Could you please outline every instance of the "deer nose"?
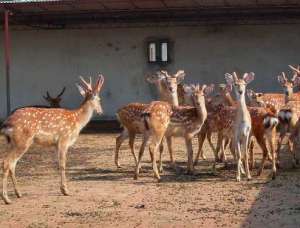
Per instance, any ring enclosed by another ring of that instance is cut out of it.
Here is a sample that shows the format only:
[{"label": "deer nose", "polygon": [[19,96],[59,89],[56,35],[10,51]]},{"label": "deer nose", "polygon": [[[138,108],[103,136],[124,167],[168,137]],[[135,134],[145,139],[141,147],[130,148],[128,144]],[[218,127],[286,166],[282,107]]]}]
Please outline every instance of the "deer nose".
[{"label": "deer nose", "polygon": [[238,91],[240,95],[243,93],[240,89],[239,91]]},{"label": "deer nose", "polygon": [[285,91],[285,95],[289,96],[287,95],[289,95],[288,91]]}]

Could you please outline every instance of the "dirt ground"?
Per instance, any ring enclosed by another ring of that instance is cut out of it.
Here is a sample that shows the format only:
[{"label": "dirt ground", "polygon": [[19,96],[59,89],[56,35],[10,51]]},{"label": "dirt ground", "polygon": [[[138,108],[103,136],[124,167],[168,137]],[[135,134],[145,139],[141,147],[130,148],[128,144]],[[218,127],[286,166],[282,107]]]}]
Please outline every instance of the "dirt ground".
[{"label": "dirt ground", "polygon": [[[211,173],[212,153],[206,143],[205,148],[208,157],[207,161],[201,161],[194,176],[185,175],[186,157],[183,140],[176,139],[174,145],[177,163],[182,169],[176,172],[170,167],[168,153],[164,153],[164,171],[161,182],[157,183],[153,177],[149,154],[145,154],[142,173],[138,181],[133,180],[134,164],[126,141],[123,146],[120,155],[122,168],[118,169],[114,166],[113,158],[115,138],[117,134],[82,134],[73,148],[69,150],[67,175],[72,196],[64,196],[60,193],[57,156],[53,148],[45,148],[34,146],[26,153],[17,165],[17,177],[24,198],[18,199],[14,194],[11,183],[9,185],[9,196],[13,201],[13,205],[5,205],[1,200],[0,205],[0,227],[26,227],[30,228],[43,227],[273,227],[300,227],[300,169],[281,170],[277,180],[270,181],[270,166],[266,169],[262,177],[256,177],[256,169],[252,171],[253,180],[249,181],[243,180],[239,184],[235,180],[235,170],[231,164],[226,170],[222,165],[218,166],[217,173]],[[1,162],[5,152],[5,139],[0,136],[0,150]],[[256,147],[256,162],[260,160],[260,152]],[[137,140],[136,151],[141,140]],[[194,143],[196,151],[196,139]]]}]

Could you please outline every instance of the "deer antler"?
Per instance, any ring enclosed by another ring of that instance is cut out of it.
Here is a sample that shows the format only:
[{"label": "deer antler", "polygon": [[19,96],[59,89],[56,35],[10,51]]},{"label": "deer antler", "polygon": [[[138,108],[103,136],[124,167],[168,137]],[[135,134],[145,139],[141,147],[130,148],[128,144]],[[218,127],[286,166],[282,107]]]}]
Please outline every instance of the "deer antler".
[{"label": "deer antler", "polygon": [[94,90],[92,88],[91,80],[91,76],[90,79],[90,83],[87,83],[83,77],[81,76],[79,77],[85,88],[86,89],[90,91]]},{"label": "deer antler", "polygon": [[[98,78],[93,89],[93,91],[98,93],[101,89],[102,86],[104,82],[104,77],[101,73],[100,75],[99,73]],[[91,79],[90,80],[91,82]]]},{"label": "deer antler", "polygon": [[57,97],[58,98],[60,98],[64,93],[66,89],[66,87],[63,87],[62,91],[60,93]]},{"label": "deer antler", "polygon": [[237,73],[235,72],[233,72],[233,77],[236,82],[238,79]]},{"label": "deer antler", "polygon": [[288,80],[285,74],[285,72],[281,72],[282,77],[285,82],[289,81]]},{"label": "deer antler", "polygon": [[299,64],[297,68],[293,67],[292,65],[288,65],[291,69],[299,74],[300,74],[299,66]]},{"label": "deer antler", "polygon": [[167,72],[168,71],[161,70],[160,73],[166,77],[164,78],[168,78],[169,76]]}]

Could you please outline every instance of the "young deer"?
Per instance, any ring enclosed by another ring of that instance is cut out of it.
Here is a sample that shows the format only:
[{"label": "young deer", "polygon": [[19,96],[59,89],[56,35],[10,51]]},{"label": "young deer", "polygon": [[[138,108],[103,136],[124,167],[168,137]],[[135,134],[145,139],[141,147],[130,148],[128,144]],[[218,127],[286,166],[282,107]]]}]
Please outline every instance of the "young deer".
[{"label": "young deer", "polygon": [[58,108],[62,107],[60,105],[61,100],[62,100],[61,96],[64,94],[66,87],[63,87],[62,91],[55,97],[53,97],[50,95],[48,91],[47,92],[46,94],[48,95],[42,97],[46,100],[44,101],[47,101],[48,102],[51,108]]},{"label": "young deer", "polygon": [[248,143],[251,131],[251,117],[246,105],[245,96],[246,89],[246,85],[251,82],[254,78],[254,73],[245,73],[242,79],[238,79],[237,75],[235,72],[232,74],[225,74],[225,78],[227,82],[227,84],[232,85],[236,94],[237,102],[237,111],[234,124],[234,135],[233,142],[237,159],[237,174],[236,178],[239,182],[241,178],[242,164],[242,154],[245,158],[245,164],[247,179],[250,181],[251,177],[249,169],[248,152]]},{"label": "young deer", "polygon": [[[136,103],[131,103],[123,107],[118,110],[116,115],[119,122],[120,122],[124,129],[120,135],[116,139],[115,162],[116,166],[119,168],[121,167],[119,161],[119,151],[122,144],[129,136],[129,145],[136,165],[137,165],[137,161],[134,150],[134,142],[136,134],[142,134],[144,131],[144,124],[141,120],[141,116],[148,104]],[[165,71],[158,71],[155,75],[151,75],[147,76],[147,81],[157,86],[159,92],[160,100],[165,101],[175,106],[178,106],[177,87],[178,84],[181,83],[185,76],[185,72],[183,70],[179,70],[176,74],[172,75],[169,74]],[[161,146],[161,150],[163,149]],[[173,160],[173,158],[170,159]]]},{"label": "young deer", "polygon": [[[136,166],[135,179],[138,179],[142,157],[148,140],[151,136],[150,152],[155,176],[159,181],[160,177],[156,164],[156,154],[163,137],[169,138],[173,136],[180,136],[185,138],[188,157],[188,173],[193,173],[193,160],[192,139],[200,130],[207,116],[204,96],[210,93],[213,89],[213,85],[208,86],[204,85],[201,87],[198,85],[191,87],[193,94],[192,98],[193,98],[194,107],[190,106],[182,106],[176,107],[164,102],[152,102],[146,109],[143,114],[143,120],[145,124],[145,130],[143,137],[143,142],[139,152],[138,165]],[[160,153],[160,167],[162,166]]]},{"label": "young deer", "polygon": [[104,78],[101,74],[97,80],[94,86],[93,86],[91,81],[88,83],[81,77],[82,85],[77,85],[80,93],[85,99],[78,109],[72,110],[47,108],[35,108],[31,107],[18,109],[5,121],[0,132],[6,136],[10,145],[9,151],[3,163],[3,189],[2,198],[6,204],[12,203],[11,202],[7,194],[7,180],[9,173],[11,177],[17,197],[21,197],[21,193],[18,189],[15,174],[15,168],[18,161],[33,143],[41,144],[47,146],[56,146],[58,152],[60,172],[61,172],[61,192],[65,195],[70,195],[67,186],[65,173],[67,152],[69,147],[73,145],[77,139],[81,130],[89,122],[95,110],[98,114],[102,114],[102,108],[100,102],[99,93],[104,82]]},{"label": "young deer", "polygon": [[[197,165],[199,158],[206,159],[206,158],[202,149],[205,139],[207,139],[212,150],[213,150],[215,157],[216,160],[219,160],[217,155],[220,148],[218,147],[219,143],[217,144],[217,148],[214,147],[212,141],[212,135],[213,133],[218,131],[218,127],[216,123],[217,113],[218,115],[220,105],[222,106],[224,105],[233,106],[235,103],[230,94],[231,90],[231,86],[230,86],[223,84],[219,84],[218,87],[219,92],[208,101],[207,101],[206,105],[208,113],[207,119],[206,120],[198,135],[198,152],[195,158],[194,165]],[[220,140],[220,136],[218,136],[218,143]],[[228,141],[224,144],[228,145]]]}]

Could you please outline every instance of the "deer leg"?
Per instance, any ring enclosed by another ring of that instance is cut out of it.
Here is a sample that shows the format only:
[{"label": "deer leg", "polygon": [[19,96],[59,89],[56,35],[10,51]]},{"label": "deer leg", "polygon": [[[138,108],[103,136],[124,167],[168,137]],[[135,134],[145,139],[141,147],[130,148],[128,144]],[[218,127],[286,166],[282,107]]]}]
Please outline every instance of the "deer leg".
[{"label": "deer leg", "polygon": [[238,140],[236,143],[236,147],[235,152],[236,150],[237,164],[237,171],[236,180],[239,182],[241,179],[241,164],[242,166],[241,153],[240,143]]},{"label": "deer leg", "polygon": [[[121,167],[119,163],[119,151],[121,146],[125,139],[126,140],[128,138],[129,134],[128,135],[128,130],[124,128],[124,129],[120,135],[116,138],[116,142],[115,159],[115,165],[119,168]],[[135,158],[135,155],[134,156]]]},{"label": "deer leg", "polygon": [[7,180],[9,173],[9,160],[8,158],[3,161],[3,176],[2,193],[2,197],[5,203],[7,204],[11,204],[11,200],[8,198],[7,191]]},{"label": "deer leg", "polygon": [[268,153],[269,153],[267,148],[266,141],[266,140],[262,138],[264,137],[257,137],[256,140],[257,138],[257,143],[258,143],[262,150],[263,157],[261,163],[258,173],[258,177],[259,176],[262,174],[264,167],[266,161],[268,157]]},{"label": "deer leg", "polygon": [[277,172],[276,165],[276,156],[275,143],[276,133],[275,129],[269,134],[267,134],[267,140],[268,140],[271,151],[272,159],[272,179],[275,179],[276,177]]},{"label": "deer leg", "polygon": [[203,149],[202,151],[203,146],[206,136],[207,136],[206,131],[202,130],[204,128],[202,128],[200,132],[199,132],[197,136],[198,136],[198,150],[197,154],[195,158],[194,165],[195,167],[198,163],[199,158],[201,155],[201,158],[206,159],[206,157],[204,155]]},{"label": "deer leg", "polygon": [[185,138],[185,139],[187,151],[188,158],[187,167],[187,174],[188,174],[192,175],[194,170],[193,161],[193,153],[192,142],[192,138],[188,137]]},{"label": "deer leg", "polygon": [[164,146],[162,140],[159,146],[160,157],[159,160],[159,173],[162,173],[163,171],[162,159],[162,155],[164,150]]},{"label": "deer leg", "polygon": [[68,149],[67,142],[64,140],[63,140],[59,142],[58,147],[58,152],[59,166],[61,177],[61,184],[60,189],[63,195],[67,196],[71,194],[70,193],[67,186],[66,173],[65,175],[66,165],[66,160]]},{"label": "deer leg", "polygon": [[11,203],[11,201],[8,197],[7,192],[7,179],[9,174],[10,174],[13,184],[15,192],[15,193],[19,199],[22,195],[18,189],[17,181],[15,175],[15,168],[18,161],[22,156],[28,149],[31,144],[32,143],[29,139],[25,145],[26,146],[23,146],[13,145],[9,152],[7,157],[3,162],[3,188],[2,197],[4,201],[7,205]]},{"label": "deer leg", "polygon": [[135,135],[136,137],[135,133],[130,133],[129,136],[129,144],[133,158],[134,158],[135,165],[137,165],[137,159],[135,155],[134,147]]},{"label": "deer leg", "polygon": [[293,144],[290,139],[289,141],[288,139],[288,149],[292,156],[293,169],[294,168],[296,168],[297,164],[296,154],[294,148]]},{"label": "deer leg", "polygon": [[[141,166],[141,162],[143,154],[144,154],[145,148],[149,139],[149,137],[150,137],[148,133],[145,133],[143,137],[142,143],[139,151],[138,161],[136,167],[134,178],[136,181],[138,178]],[[152,162],[153,162],[153,158],[151,152],[150,153],[150,154]]]},{"label": "deer leg", "polygon": [[225,139],[221,139],[220,146],[221,154],[220,159],[222,162],[226,162],[227,158],[226,160],[225,147]]},{"label": "deer leg", "polygon": [[248,149],[249,151],[249,158],[250,160],[249,167],[251,171],[253,169],[255,165],[254,154],[254,141],[253,137],[250,137],[248,148],[250,149]]},{"label": "deer leg", "polygon": [[175,153],[173,153],[172,142],[172,137],[168,136],[167,138],[166,136],[166,140],[169,153],[170,157],[171,165],[175,170],[176,168],[176,162],[175,162],[173,154]]},{"label": "deer leg", "polygon": [[162,145],[162,139],[164,134],[159,134],[161,135],[157,135],[152,138],[152,142],[150,146],[150,153],[151,153],[153,158],[152,163],[153,170],[155,178],[159,181],[160,180],[160,176],[158,170],[156,162],[156,155],[160,146],[161,143]]},{"label": "deer leg", "polygon": [[247,137],[242,141],[244,141],[242,145],[243,145],[243,148],[245,156],[245,165],[247,180],[251,180],[251,176],[249,168],[249,160],[248,145],[249,136]]}]

